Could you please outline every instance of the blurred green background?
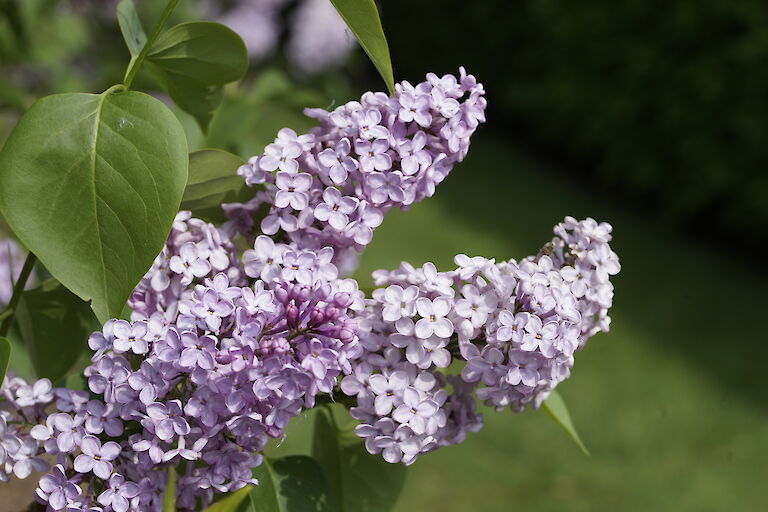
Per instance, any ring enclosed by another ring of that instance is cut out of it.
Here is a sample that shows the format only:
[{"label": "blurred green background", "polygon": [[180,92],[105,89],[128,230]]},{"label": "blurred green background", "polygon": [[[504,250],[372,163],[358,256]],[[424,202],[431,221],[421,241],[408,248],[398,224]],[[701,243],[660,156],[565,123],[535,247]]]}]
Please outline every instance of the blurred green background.
[{"label": "blurred green background", "polygon": [[[468,157],[441,186],[437,195],[405,212],[391,212],[364,255],[357,276],[365,286],[372,270],[428,261],[448,269],[456,252],[507,259],[532,254],[551,237],[551,227],[566,215],[591,217],[614,224],[614,247],[621,259],[611,333],[597,335],[577,357],[572,379],[560,386],[581,436],[593,454],[587,459],[542,412],[485,412],[486,428],[459,444],[420,458],[412,468],[397,510],[473,511],[768,510],[768,404],[764,379],[768,345],[761,315],[768,306],[768,275],[762,262],[754,260],[768,241],[768,143],[768,5],[754,0],[641,2],[478,1],[381,1],[383,23],[390,40],[396,79],[421,80],[426,72],[454,72],[463,64],[487,87],[489,123],[476,134]],[[49,93],[76,90],[99,92],[120,79],[127,59],[108,1],[0,0],[0,141],[32,100]],[[259,152],[281,126],[309,127],[301,108],[340,104],[371,88],[384,88],[360,50],[343,64],[323,74],[298,73],[279,50],[253,64],[248,81],[230,89],[207,134],[202,134],[189,117],[180,113],[193,147],[217,146],[248,156]],[[312,417],[299,418],[275,453],[307,452]],[[207,13],[200,1],[181,2],[176,21]],[[164,1],[139,1],[144,20],[153,20]],[[156,85],[142,75],[137,85],[150,91]],[[291,18],[290,2],[279,15]]]}]

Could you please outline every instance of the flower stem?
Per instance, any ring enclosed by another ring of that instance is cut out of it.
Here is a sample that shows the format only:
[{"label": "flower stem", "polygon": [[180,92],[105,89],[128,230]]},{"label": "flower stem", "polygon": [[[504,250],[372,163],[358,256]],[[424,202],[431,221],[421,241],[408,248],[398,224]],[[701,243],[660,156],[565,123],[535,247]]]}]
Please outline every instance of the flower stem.
[{"label": "flower stem", "polygon": [[147,39],[138,56],[132,58],[127,69],[123,84],[127,90],[132,82],[155,41],[159,35],[179,0],[169,0],[158,22]]},{"label": "flower stem", "polygon": [[0,336],[5,337],[8,333],[12,324],[16,308],[23,292],[27,281],[36,262],[36,256],[30,252],[27,256],[20,274],[14,287],[12,296],[8,305],[2,316],[5,317],[0,325]]}]

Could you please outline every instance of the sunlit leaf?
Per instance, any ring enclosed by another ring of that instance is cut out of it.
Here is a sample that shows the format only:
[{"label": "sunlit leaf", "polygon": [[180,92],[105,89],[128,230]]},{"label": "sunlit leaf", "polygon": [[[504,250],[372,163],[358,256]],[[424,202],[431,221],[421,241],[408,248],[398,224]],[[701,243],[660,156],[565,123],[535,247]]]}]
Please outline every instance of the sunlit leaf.
[{"label": "sunlit leaf", "polygon": [[388,44],[382,27],[377,8],[373,0],[330,0],[359,42],[381,75],[390,93],[394,95],[394,80],[390,54]]},{"label": "sunlit leaf", "polygon": [[119,315],[129,295],[162,248],[178,209],[187,179],[188,152],[183,129],[173,114],[159,101],[145,94],[130,91],[108,92],[99,95],[78,93],[49,96],[35,103],[19,122],[0,153],[0,210],[17,237],[34,253],[55,278],[84,300],[92,300],[92,308],[102,322]]},{"label": "sunlit leaf", "polygon": [[581,450],[585,455],[589,456],[590,454],[586,447],[581,440],[574,426],[565,403],[561,395],[554,389],[547,399],[542,403],[541,408],[562,428]]}]

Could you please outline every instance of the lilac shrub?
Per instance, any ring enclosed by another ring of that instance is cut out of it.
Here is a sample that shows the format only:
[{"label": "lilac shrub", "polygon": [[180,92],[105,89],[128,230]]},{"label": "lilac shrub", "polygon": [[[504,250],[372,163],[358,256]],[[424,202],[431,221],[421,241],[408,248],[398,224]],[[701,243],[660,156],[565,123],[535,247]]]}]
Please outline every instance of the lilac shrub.
[{"label": "lilac shrub", "polygon": [[433,195],[437,186],[467,153],[472,133],[484,119],[484,88],[461,68],[459,77],[430,75],[420,84],[399,83],[394,97],[372,92],[332,111],[308,110],[320,124],[305,135],[281,129],[276,140],[237,171],[254,192],[247,203],[222,205],[228,221],[220,228],[180,211],[164,248],[129,299],[130,319],[112,319],[87,340],[93,356],[84,373],[88,392],[53,387],[46,378],[32,384],[6,376],[0,401],[0,479],[28,477],[32,471],[50,471],[40,479],[36,500],[54,511],[160,511],[169,468],[177,469],[177,508],[196,511],[210,504],[216,495],[257,483],[251,475],[268,440],[282,438],[290,419],[320,402],[351,401],[350,415],[360,422],[355,431],[369,451],[392,463],[412,464],[419,455],[460,441],[483,426],[476,399],[496,409],[538,407],[558,383],[569,377],[575,354],[594,333],[608,330],[613,289],[609,279],[620,270],[617,255],[610,249],[611,225],[568,217],[555,227],[555,236],[535,257],[501,262],[458,254],[454,271],[440,272],[432,263],[373,273],[377,289],[367,299],[355,280],[341,277],[341,267],[368,244],[389,208],[404,208]]}]

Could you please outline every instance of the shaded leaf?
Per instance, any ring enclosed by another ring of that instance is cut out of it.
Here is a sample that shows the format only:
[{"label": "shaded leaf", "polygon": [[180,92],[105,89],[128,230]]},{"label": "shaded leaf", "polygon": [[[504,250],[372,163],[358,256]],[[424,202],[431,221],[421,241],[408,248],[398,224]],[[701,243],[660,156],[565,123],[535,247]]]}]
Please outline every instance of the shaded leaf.
[{"label": "shaded leaf", "polygon": [[13,369],[14,374],[29,381],[35,379],[34,369],[29,352],[27,347],[21,339],[17,325],[14,324],[8,334],[8,339],[11,344],[11,357],[9,367]]},{"label": "shaded leaf", "polygon": [[251,494],[251,501],[256,512],[330,512],[338,510],[333,501],[325,473],[319,463],[311,457],[302,455],[293,455],[276,459],[264,459],[263,463],[253,471],[253,476],[259,480],[259,484],[253,487]]},{"label": "shaded leaf", "polygon": [[7,371],[11,355],[11,344],[8,339],[4,337],[0,337],[0,384],[3,380]]},{"label": "shaded leaf", "polygon": [[[315,416],[315,422],[313,444],[313,455],[325,470],[341,512],[386,512],[394,508],[405,481],[406,467],[401,464],[390,464],[383,460],[380,455],[372,455],[365,449],[363,441],[354,434],[353,429],[356,423],[350,419],[347,410],[340,406],[320,407]],[[334,408],[338,411],[335,415]]]},{"label": "shaded leaf", "polygon": [[192,211],[194,217],[203,219],[210,222],[219,222],[225,220],[221,206],[224,203],[241,202],[254,195],[254,190],[249,190],[241,176],[237,175],[237,169],[246,162],[241,157],[219,149],[204,149],[189,154],[189,173],[187,185],[182,200],[181,209]]},{"label": "shaded leaf", "polygon": [[247,486],[226,496],[226,497],[206,508],[204,512],[250,512],[252,509],[250,500],[248,499],[253,486]]},{"label": "shaded leaf", "polygon": [[585,455],[589,456],[590,454],[586,447],[581,440],[574,426],[565,403],[561,395],[554,389],[547,399],[542,403],[541,407],[568,435],[572,439]]},{"label": "shaded leaf", "polygon": [[177,477],[175,467],[169,467],[167,472],[168,476],[162,502],[162,512],[176,512],[175,502],[176,492],[176,481]]},{"label": "shaded leaf", "polygon": [[0,153],[0,210],[18,238],[35,254],[55,278],[84,300],[92,300],[92,308],[101,322],[119,316],[129,295],[162,248],[177,212],[187,179],[188,155],[183,129],[173,114],[159,101],[147,95],[131,91],[112,93],[108,91],[99,95],[78,93],[49,96],[35,103],[19,122]]},{"label": "shaded leaf", "polygon": [[211,22],[191,22],[177,25],[161,35],[153,45],[147,57],[148,68],[179,107],[193,115],[200,125],[205,131],[214,111],[221,102],[223,96],[222,88],[224,84],[238,80],[244,76],[248,67],[247,51],[242,40],[235,32],[223,25]]},{"label": "shaded leaf", "polygon": [[394,94],[394,80],[390,54],[388,44],[380,20],[377,8],[373,0],[331,0],[331,2],[370,58],[384,80],[390,94]]},{"label": "shaded leaf", "polygon": [[24,341],[29,351],[36,374],[40,378],[48,378],[54,383],[64,377],[88,348],[87,341],[89,335],[100,327],[88,303],[83,301],[52,278],[39,286],[22,294],[16,313],[16,319]]},{"label": "shaded leaf", "polygon": [[117,19],[125,42],[132,57],[138,56],[147,40],[147,37],[135,7],[133,0],[121,0],[117,7]]},{"label": "shaded leaf", "polygon": [[165,32],[156,40],[147,56],[148,60],[165,71],[171,72],[181,77],[190,78],[203,85],[221,85],[241,79],[247,70],[248,64],[247,50],[241,38],[233,31],[224,25],[213,22],[189,22],[177,25]]},{"label": "shaded leaf", "polygon": [[223,85],[204,85],[192,79],[162,69],[147,61],[146,66],[177,106],[193,116],[202,130],[206,131],[215,111],[221,104],[223,97]]}]

